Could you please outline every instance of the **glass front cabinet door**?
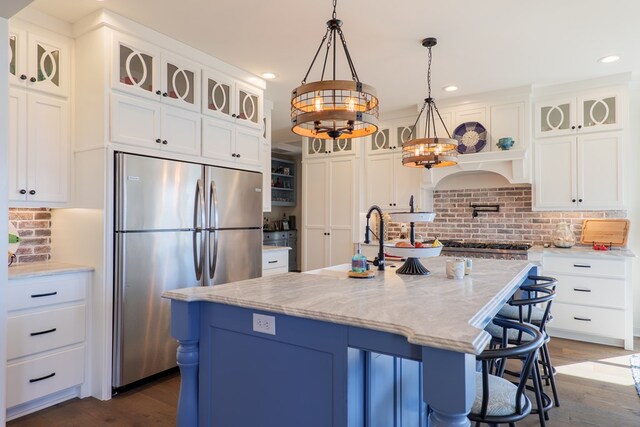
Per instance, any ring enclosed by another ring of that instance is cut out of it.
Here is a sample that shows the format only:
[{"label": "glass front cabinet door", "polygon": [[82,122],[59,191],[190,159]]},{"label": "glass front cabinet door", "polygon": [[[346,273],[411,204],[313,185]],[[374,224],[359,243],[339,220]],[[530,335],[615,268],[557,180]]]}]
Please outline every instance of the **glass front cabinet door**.
[{"label": "glass front cabinet door", "polygon": [[233,116],[235,107],[233,104],[234,96],[234,85],[233,80],[208,70],[205,70],[203,74],[203,83],[204,95],[202,101],[202,112],[207,115],[228,120],[235,120]]},{"label": "glass front cabinet door", "polygon": [[114,35],[114,49],[112,79],[112,87],[116,89],[137,95],[157,100],[162,93],[160,85],[160,76],[158,63],[160,54],[158,50],[152,46],[136,40],[131,40],[119,35]]},{"label": "glass front cabinet door", "polygon": [[248,86],[240,83],[236,84],[237,89],[236,100],[237,98],[236,118],[240,120],[244,124],[248,125],[255,128],[262,129],[262,95],[259,91],[255,90]]},{"label": "glass front cabinet door", "polygon": [[574,97],[565,99],[536,104],[536,116],[535,133],[537,137],[543,137],[569,134],[575,131],[576,127],[576,119],[575,115],[576,102]]},{"label": "glass front cabinet door", "polygon": [[579,97],[577,101],[578,124],[583,131],[609,130],[620,129],[622,126],[621,119],[622,115],[621,106],[621,100],[622,94],[614,91],[595,93],[586,96]]},{"label": "glass front cabinet door", "polygon": [[184,59],[167,55],[163,55],[162,64],[162,101],[179,107],[198,112],[200,111],[200,70],[198,66]]}]

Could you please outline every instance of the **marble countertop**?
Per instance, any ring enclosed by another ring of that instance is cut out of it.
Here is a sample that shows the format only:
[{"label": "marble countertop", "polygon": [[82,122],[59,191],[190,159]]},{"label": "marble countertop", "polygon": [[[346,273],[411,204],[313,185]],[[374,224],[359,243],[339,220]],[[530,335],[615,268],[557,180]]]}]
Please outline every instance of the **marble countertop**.
[{"label": "marble countertop", "polygon": [[293,248],[286,246],[278,246],[268,245],[264,245],[263,244],[262,249],[263,252],[268,251],[277,251],[290,250]]},{"label": "marble countertop", "polygon": [[60,274],[71,273],[86,271],[94,271],[93,267],[81,265],[57,262],[40,262],[38,263],[16,264],[8,268],[8,278],[11,279],[35,277]]},{"label": "marble countertop", "polygon": [[382,331],[405,336],[411,343],[479,355],[491,338],[483,328],[513,293],[534,264],[527,261],[515,261],[482,259],[474,260],[472,274],[459,280],[445,278],[446,256],[424,259],[423,263],[431,272],[431,276],[398,275],[390,266],[384,271],[377,271],[374,279],[354,279],[347,276],[350,265],[343,265],[302,273],[287,273],[209,287],[193,287],[164,292],[163,297],[184,301],[209,301]]},{"label": "marble countertop", "polygon": [[548,254],[572,256],[606,257],[636,257],[635,253],[626,248],[614,247],[610,250],[606,251],[599,251],[593,250],[592,246],[574,246],[570,248],[565,248],[549,247],[547,248],[539,246],[535,246],[529,249],[529,254]]}]

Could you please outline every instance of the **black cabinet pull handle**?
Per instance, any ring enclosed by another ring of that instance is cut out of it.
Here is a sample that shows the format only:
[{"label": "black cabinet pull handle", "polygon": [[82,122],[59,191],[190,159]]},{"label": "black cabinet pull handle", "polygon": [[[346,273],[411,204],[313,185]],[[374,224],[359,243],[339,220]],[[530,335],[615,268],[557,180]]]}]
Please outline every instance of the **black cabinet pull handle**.
[{"label": "black cabinet pull handle", "polygon": [[22,80],[26,80],[27,78],[28,77],[24,74],[21,74],[19,78]]},{"label": "black cabinet pull handle", "polygon": [[56,331],[57,329],[58,328],[54,328],[47,330],[43,331],[35,332],[30,333],[30,336],[36,336],[51,333]]},{"label": "black cabinet pull handle", "polygon": [[32,293],[31,298],[36,298],[52,296],[56,295],[59,293],[56,291],[54,291],[52,292],[40,294],[33,294]]},{"label": "black cabinet pull handle", "polygon": [[29,382],[32,383],[44,380],[50,378],[54,377],[56,375],[54,371],[53,373],[50,374],[39,378],[31,379],[30,378]]},{"label": "black cabinet pull handle", "polygon": [[38,80],[34,77],[31,77],[30,80],[33,84],[34,83]]},{"label": "black cabinet pull handle", "polygon": [[157,94],[155,95],[161,95],[161,91],[159,90],[158,89],[155,93]]},{"label": "black cabinet pull handle", "polygon": [[161,143],[163,141],[159,138],[158,138],[154,141],[157,143]]},{"label": "black cabinet pull handle", "polygon": [[273,261],[268,261],[269,264],[277,263],[279,261],[275,260]]},{"label": "black cabinet pull handle", "polygon": [[21,189],[19,192],[19,193],[24,195],[25,194],[27,193],[26,189]]},{"label": "black cabinet pull handle", "polygon": [[591,268],[591,266],[590,265],[582,264],[573,264],[574,267],[579,268]]},{"label": "black cabinet pull handle", "polygon": [[588,318],[574,317],[575,320],[589,322],[592,320]]},{"label": "black cabinet pull handle", "polygon": [[584,292],[588,293],[593,292],[589,289],[575,288],[573,288],[574,291],[579,292]]},{"label": "black cabinet pull handle", "polygon": [[163,98],[164,97],[168,97],[168,93],[167,92],[163,92],[165,93],[162,93]]},{"label": "black cabinet pull handle", "polygon": [[163,145],[167,145],[168,143],[168,141],[167,140],[163,140],[162,143]]},{"label": "black cabinet pull handle", "polygon": [[34,190],[30,190],[29,193],[31,195],[35,195],[36,193],[36,191]]}]

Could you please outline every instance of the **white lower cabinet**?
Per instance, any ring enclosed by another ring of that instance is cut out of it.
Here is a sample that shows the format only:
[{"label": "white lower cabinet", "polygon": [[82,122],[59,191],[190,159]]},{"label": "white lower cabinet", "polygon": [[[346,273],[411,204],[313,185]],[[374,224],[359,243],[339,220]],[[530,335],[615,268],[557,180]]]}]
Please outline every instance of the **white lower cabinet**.
[{"label": "white lower cabinet", "polygon": [[12,344],[7,347],[7,387],[6,403],[8,419],[15,418],[73,397],[85,397],[86,393],[82,389],[86,374],[85,345],[87,324],[86,301],[87,288],[90,277],[89,272],[78,272],[35,277],[10,279],[8,289],[7,341]]},{"label": "white lower cabinet", "polygon": [[263,250],[262,257],[262,277],[283,273],[287,273],[289,269],[288,270],[289,249],[284,247],[280,249],[271,249]]},{"label": "white lower cabinet", "polygon": [[549,335],[592,342],[624,346],[627,350],[633,349],[633,326],[631,280],[631,258],[617,255],[600,254],[582,255],[563,255],[544,253],[542,260],[543,275],[557,278],[556,298],[552,307],[553,320],[548,324]]}]

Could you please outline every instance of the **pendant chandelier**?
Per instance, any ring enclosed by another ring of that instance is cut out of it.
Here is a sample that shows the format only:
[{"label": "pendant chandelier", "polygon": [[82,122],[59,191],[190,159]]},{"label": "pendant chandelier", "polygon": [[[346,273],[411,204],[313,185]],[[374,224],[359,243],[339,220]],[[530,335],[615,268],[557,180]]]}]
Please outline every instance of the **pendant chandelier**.
[{"label": "pendant chandelier", "polygon": [[[404,166],[411,167],[421,167],[429,169],[436,167],[452,166],[457,164],[457,141],[451,137],[433,99],[431,95],[431,69],[432,55],[431,48],[437,44],[437,39],[431,37],[423,40],[422,45],[428,48],[428,65],[427,78],[428,94],[421,109],[413,127],[409,140],[404,143],[402,147],[402,162]],[[416,131],[418,122],[423,114],[425,114],[425,121],[424,138],[415,137],[411,139]],[[436,115],[446,133],[446,138],[439,138],[436,133]]]},{"label": "pendant chandelier", "polygon": [[[327,23],[327,29],[301,85],[292,91],[291,102],[291,116],[292,132],[305,137],[324,139],[347,139],[366,136],[375,133],[378,128],[378,100],[376,90],[372,87],[360,82],[341,28],[343,22],[336,18],[336,10],[337,0],[333,0],[333,16]],[[342,45],[352,80],[336,80],[336,59],[338,42]],[[326,41],[324,60],[320,80],[307,83],[307,79]],[[332,59],[332,80],[324,80],[330,56]]]}]

